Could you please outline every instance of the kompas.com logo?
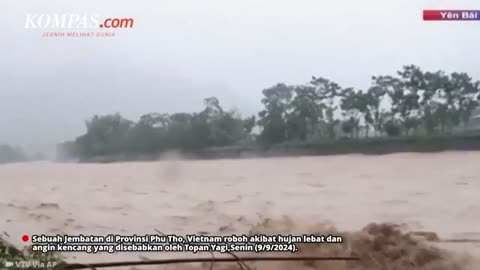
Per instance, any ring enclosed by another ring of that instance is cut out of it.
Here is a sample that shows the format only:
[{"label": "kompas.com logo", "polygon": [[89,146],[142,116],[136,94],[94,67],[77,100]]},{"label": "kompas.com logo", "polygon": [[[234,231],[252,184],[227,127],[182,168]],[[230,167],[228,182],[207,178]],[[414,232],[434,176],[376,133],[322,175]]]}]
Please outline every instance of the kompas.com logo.
[{"label": "kompas.com logo", "polygon": [[[133,28],[134,26],[134,18],[114,18],[110,17],[102,19],[99,15],[77,14],[26,14],[25,27],[27,29],[37,29],[55,31],[55,32],[44,32],[42,36],[45,37],[60,37],[64,36],[71,37],[84,36],[88,37],[97,36],[114,36],[114,32],[98,32],[100,30],[109,30]],[[79,31],[89,31],[97,29],[97,34],[96,36],[94,32],[77,32]],[[75,32],[58,32],[63,30],[72,31],[77,31]]]}]

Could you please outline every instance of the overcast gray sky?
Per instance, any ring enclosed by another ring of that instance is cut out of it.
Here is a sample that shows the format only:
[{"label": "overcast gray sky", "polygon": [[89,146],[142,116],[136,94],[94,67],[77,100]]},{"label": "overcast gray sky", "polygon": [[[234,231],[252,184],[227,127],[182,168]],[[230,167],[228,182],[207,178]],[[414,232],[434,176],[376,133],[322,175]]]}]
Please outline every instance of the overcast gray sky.
[{"label": "overcast gray sky", "polygon": [[[278,82],[291,84],[308,82],[312,75],[329,78],[345,86],[368,88],[371,75],[392,74],[404,64],[416,64],[425,69],[469,72],[475,79],[480,79],[478,44],[480,37],[480,21],[466,22],[423,22],[421,13],[424,8],[453,9],[480,9],[479,0],[432,0],[428,1],[382,0],[347,1],[343,0],[171,0],[132,1],[106,0],[59,1],[46,0],[0,0],[0,127],[0,141],[26,145],[35,149],[43,149],[57,142],[72,138],[84,131],[84,120],[92,115],[119,112],[132,120],[147,112],[166,112],[199,110],[203,106],[202,98],[217,95],[226,108],[234,107],[245,113],[254,113],[260,109],[261,90]],[[134,29],[116,30],[116,38],[41,38],[42,30],[24,29],[26,13],[95,13],[105,17],[129,17],[135,19]]]}]

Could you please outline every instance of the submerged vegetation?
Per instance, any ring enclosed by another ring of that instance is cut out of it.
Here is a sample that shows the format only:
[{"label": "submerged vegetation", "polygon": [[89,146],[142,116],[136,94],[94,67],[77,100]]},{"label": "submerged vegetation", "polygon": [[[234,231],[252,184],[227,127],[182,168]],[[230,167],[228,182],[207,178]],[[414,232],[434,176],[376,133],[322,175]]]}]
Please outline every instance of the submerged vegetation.
[{"label": "submerged vegetation", "polygon": [[32,252],[28,247],[23,250],[19,250],[1,238],[0,239],[0,265],[6,267],[11,270],[28,269],[43,269],[47,270],[54,269],[61,269],[65,263],[62,256],[57,253],[36,253]]},{"label": "submerged vegetation", "polygon": [[95,116],[86,122],[86,133],[69,142],[59,145],[59,151],[63,156],[84,159],[100,156],[125,155],[130,156],[152,155],[171,150],[180,150],[192,152],[219,147],[252,147],[291,144],[333,143],[342,144],[346,140],[364,140],[368,138],[398,137],[409,138],[428,138],[434,136],[451,136],[459,133],[464,134],[479,120],[474,117],[480,105],[480,82],[474,80],[466,73],[456,73],[447,74],[443,71],[427,72],[414,65],[405,66],[393,76],[374,76],[368,89],[362,90],[349,87],[345,88],[334,82],[320,77],[313,77],[310,82],[300,85],[288,85],[281,83],[263,90],[262,102],[265,108],[257,114],[246,118],[233,111],[226,111],[215,96],[205,99],[205,109],[195,113],[151,113],[143,115],[136,122],[126,119],[119,114]]}]

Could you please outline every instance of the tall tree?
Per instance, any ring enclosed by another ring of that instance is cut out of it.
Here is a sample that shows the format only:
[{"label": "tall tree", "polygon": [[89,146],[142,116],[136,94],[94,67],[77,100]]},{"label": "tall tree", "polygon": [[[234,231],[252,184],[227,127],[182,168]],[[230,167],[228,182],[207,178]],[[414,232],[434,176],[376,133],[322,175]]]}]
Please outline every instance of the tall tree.
[{"label": "tall tree", "polygon": [[366,107],[364,103],[363,104],[362,94],[357,92],[352,88],[347,88],[342,90],[342,98],[340,107],[343,111],[343,115],[346,119],[342,124],[342,130],[345,132],[350,131],[353,138],[354,137],[358,137],[361,116],[362,112]]},{"label": "tall tree", "polygon": [[414,65],[410,65],[408,66],[404,66],[403,69],[397,72],[400,77],[400,86],[402,89],[402,97],[399,103],[399,113],[401,118],[404,131],[405,135],[409,135],[409,132],[416,129],[419,123],[420,115],[420,99],[419,90],[423,88],[424,84],[424,77],[423,73],[420,68]]},{"label": "tall tree", "polygon": [[480,95],[480,81],[473,82],[471,77],[465,73],[452,73],[450,80],[453,88],[457,90],[454,92],[453,103],[453,109],[457,115],[455,123],[458,125],[460,122],[467,126],[474,110],[480,105],[479,101]]},{"label": "tall tree", "polygon": [[323,112],[323,121],[325,124],[327,135],[330,139],[334,139],[336,135],[335,132],[335,127],[338,125],[339,121],[336,117],[335,114],[338,108],[338,104],[340,103],[341,95],[340,91],[342,88],[336,83],[324,78],[318,77],[312,77],[310,84],[314,87],[319,98],[322,106]]},{"label": "tall tree", "polygon": [[381,108],[387,90],[381,85],[381,80],[379,83],[377,77],[372,77],[373,82],[371,87],[367,90],[368,108],[368,121],[366,118],[366,122],[373,126],[375,134],[382,133],[382,128],[385,121],[386,113],[385,109]]},{"label": "tall tree", "polygon": [[262,132],[260,136],[261,140],[265,143],[280,143],[284,141],[288,138],[286,118],[291,104],[290,104],[293,94],[293,87],[282,84],[278,84],[262,91],[264,96],[262,102],[265,108],[259,114],[258,124],[262,127]]},{"label": "tall tree", "polygon": [[288,116],[288,121],[289,133],[291,138],[299,139],[304,142],[310,134],[312,134],[318,123],[323,117],[323,108],[318,94],[315,88],[309,85],[302,85],[294,88],[294,97],[291,103],[291,111]]}]

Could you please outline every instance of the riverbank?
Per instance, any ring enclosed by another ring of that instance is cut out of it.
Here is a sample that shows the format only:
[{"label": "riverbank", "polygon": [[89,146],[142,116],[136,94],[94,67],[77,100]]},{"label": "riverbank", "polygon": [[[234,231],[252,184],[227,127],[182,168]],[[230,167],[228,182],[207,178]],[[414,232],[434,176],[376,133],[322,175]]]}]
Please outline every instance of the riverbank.
[{"label": "riverbank", "polygon": [[431,153],[447,151],[476,151],[480,150],[480,135],[466,135],[464,136],[413,137],[381,138],[370,138],[357,140],[347,139],[326,142],[308,143],[289,143],[267,146],[236,146],[211,148],[196,150],[190,150],[168,151],[156,154],[121,154],[105,156],[85,156],[78,159],[79,162],[98,163],[120,162],[131,161],[148,161],[161,159],[165,156],[171,156],[172,151],[183,159],[207,159],[238,158],[265,157],[308,156],[318,156],[348,154],[380,155],[398,153]]}]

